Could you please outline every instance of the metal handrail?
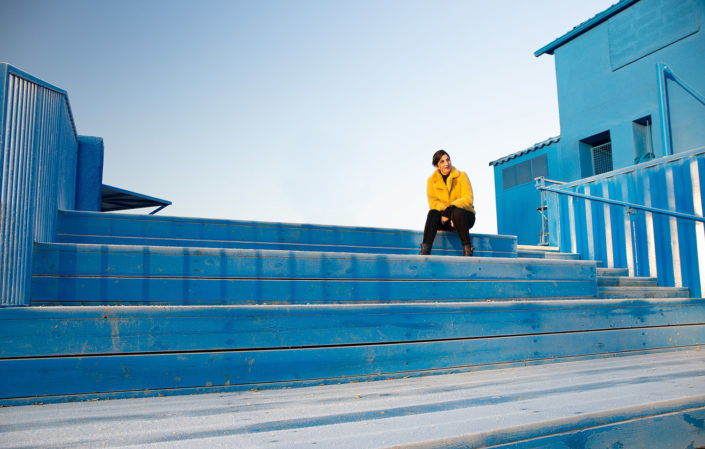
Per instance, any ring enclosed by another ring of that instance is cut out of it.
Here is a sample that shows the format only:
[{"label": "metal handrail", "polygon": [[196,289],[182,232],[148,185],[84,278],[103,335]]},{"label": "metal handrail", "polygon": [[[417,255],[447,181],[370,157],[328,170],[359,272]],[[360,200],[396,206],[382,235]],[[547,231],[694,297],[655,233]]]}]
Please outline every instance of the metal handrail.
[{"label": "metal handrail", "polygon": [[669,100],[667,87],[666,83],[667,79],[671,79],[679,85],[688,93],[702,104],[705,105],[705,97],[677,76],[674,73],[665,63],[657,63],[659,112],[660,118],[661,136],[664,153],[666,155],[671,155],[673,154],[669,108]]},{"label": "metal handrail", "polygon": [[562,181],[552,180],[548,179],[541,176],[535,178],[535,181],[542,180],[542,182],[545,182],[553,184],[562,185],[566,184],[567,183]]},{"label": "metal handrail", "polygon": [[541,191],[544,191],[571,196],[593,201],[625,207],[628,209],[636,209],[659,214],[705,223],[705,217],[657,208],[616,200],[573,192],[546,186],[543,178],[536,178],[536,188]]}]

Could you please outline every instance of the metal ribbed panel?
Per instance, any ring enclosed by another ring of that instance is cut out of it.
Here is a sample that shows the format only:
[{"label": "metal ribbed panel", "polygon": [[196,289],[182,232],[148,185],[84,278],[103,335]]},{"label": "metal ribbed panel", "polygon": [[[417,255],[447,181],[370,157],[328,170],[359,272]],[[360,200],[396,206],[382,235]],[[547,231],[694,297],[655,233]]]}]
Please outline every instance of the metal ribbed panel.
[{"label": "metal ribbed panel", "polygon": [[18,293],[23,291],[27,274],[25,269],[27,256],[28,236],[26,230],[29,220],[26,202],[29,187],[32,183],[32,179],[27,179],[27,173],[31,173],[31,164],[27,163],[28,144],[27,129],[32,120],[30,116],[36,93],[27,82],[11,75],[8,84],[8,100],[5,147],[3,153],[3,182],[0,203],[0,212],[2,219],[0,226],[0,250],[3,255],[3,280],[0,294],[6,304],[18,304],[23,302]]},{"label": "metal ribbed panel", "polygon": [[69,106],[65,94],[5,66],[1,72],[5,78],[0,82],[3,117],[0,117],[2,137],[0,149],[1,172],[0,179],[0,305],[24,305],[28,303],[32,250],[33,241],[54,241],[57,208],[62,207],[71,209],[74,205],[77,140]]},{"label": "metal ribbed panel", "polygon": [[[64,148],[64,152],[73,153],[75,161],[76,142],[66,142],[65,129],[64,111],[62,95],[51,91],[46,91],[43,103],[45,107],[44,114],[42,136],[43,141],[37,152],[37,191],[43,193],[38,195],[34,213],[34,220],[35,224],[34,237],[36,241],[52,241],[55,233],[55,217],[60,201],[60,192],[61,174],[67,177],[75,176],[75,170],[68,170],[62,168],[61,157],[59,149]],[[62,203],[67,203],[64,197]]]}]

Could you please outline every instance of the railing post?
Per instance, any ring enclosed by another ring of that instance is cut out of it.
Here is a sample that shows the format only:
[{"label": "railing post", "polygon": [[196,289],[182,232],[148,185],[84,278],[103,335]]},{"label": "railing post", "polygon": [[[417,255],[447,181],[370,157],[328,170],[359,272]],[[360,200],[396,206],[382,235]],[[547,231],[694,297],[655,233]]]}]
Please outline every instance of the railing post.
[{"label": "railing post", "polygon": [[667,71],[670,75],[670,69],[663,63],[657,63],[658,98],[661,138],[664,155],[673,155],[671,134],[670,117],[667,84],[666,85],[667,77]]},{"label": "railing post", "polygon": [[[696,260],[698,268],[699,282],[699,291],[693,291],[693,295],[701,296],[705,287],[705,223],[696,223],[695,227],[696,249]],[[693,201],[694,215],[703,216],[702,195],[698,163],[697,159],[690,162],[689,170],[692,182]],[[691,286],[691,291],[694,289]]]},{"label": "railing post", "polygon": [[[541,240],[544,245],[561,247],[560,210],[560,203],[558,194],[551,192],[545,188],[547,182],[554,184],[563,184],[558,181],[548,180],[541,176],[534,179],[536,189],[540,191],[541,197],[541,206],[542,224],[545,225],[546,241]],[[542,225],[542,234],[544,231]]]}]

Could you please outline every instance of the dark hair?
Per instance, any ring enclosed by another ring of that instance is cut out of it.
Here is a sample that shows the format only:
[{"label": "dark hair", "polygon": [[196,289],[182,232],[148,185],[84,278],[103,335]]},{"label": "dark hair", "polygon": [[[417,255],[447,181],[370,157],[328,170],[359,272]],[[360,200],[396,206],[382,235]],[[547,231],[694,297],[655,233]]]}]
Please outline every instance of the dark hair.
[{"label": "dark hair", "polygon": [[451,157],[450,156],[445,150],[441,149],[436,152],[435,152],[433,156],[432,165],[436,168],[441,158],[445,155],[447,155],[449,159]]}]

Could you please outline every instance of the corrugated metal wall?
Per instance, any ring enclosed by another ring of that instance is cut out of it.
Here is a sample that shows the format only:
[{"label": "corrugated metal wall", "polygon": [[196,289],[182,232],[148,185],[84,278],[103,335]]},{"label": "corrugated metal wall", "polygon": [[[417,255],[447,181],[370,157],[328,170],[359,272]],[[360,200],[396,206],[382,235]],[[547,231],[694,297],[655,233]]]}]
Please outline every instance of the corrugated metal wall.
[{"label": "corrugated metal wall", "polygon": [[[701,296],[701,287],[705,281],[705,229],[702,222],[639,210],[548,192],[550,233],[558,237],[561,250],[579,253],[583,259],[601,260],[605,267],[628,268],[630,275],[658,277],[659,285],[689,287],[692,296]],[[705,147],[562,185],[560,189],[703,217],[703,195],[701,186],[705,185]]]},{"label": "corrugated metal wall", "polygon": [[6,64],[0,64],[0,158],[1,162],[0,183],[0,305],[27,305],[29,300],[28,292],[30,276],[33,241],[53,241],[55,234],[55,225],[58,208],[73,209],[75,197],[77,137],[66,93],[49,85]]}]

